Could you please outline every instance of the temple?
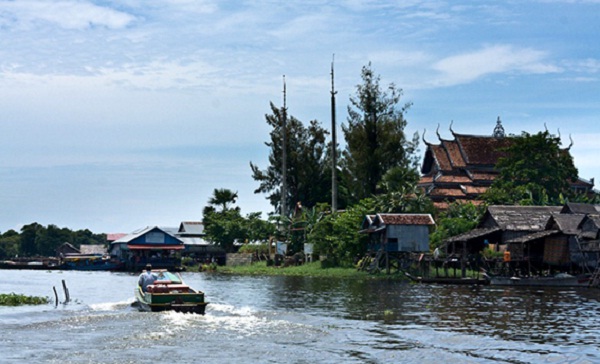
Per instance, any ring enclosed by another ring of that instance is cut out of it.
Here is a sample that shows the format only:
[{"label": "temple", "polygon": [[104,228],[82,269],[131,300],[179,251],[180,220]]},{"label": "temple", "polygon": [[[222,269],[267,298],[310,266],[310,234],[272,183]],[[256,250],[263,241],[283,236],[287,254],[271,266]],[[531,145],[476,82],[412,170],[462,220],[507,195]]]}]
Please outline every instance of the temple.
[{"label": "temple", "polygon": [[[495,167],[499,159],[506,156],[505,149],[511,145],[514,137],[506,135],[499,116],[491,136],[468,135],[455,133],[450,126],[454,140],[443,140],[437,132],[439,144],[428,143],[423,137],[424,142],[427,147],[421,170],[422,175],[418,184],[431,199],[438,209],[446,209],[450,203],[457,201],[462,202],[470,201],[476,205],[482,203],[481,196],[492,184],[499,174]],[[572,188],[585,193],[592,191],[594,184],[593,180],[587,181],[577,178],[570,182]],[[570,148],[566,148],[567,153]]]}]

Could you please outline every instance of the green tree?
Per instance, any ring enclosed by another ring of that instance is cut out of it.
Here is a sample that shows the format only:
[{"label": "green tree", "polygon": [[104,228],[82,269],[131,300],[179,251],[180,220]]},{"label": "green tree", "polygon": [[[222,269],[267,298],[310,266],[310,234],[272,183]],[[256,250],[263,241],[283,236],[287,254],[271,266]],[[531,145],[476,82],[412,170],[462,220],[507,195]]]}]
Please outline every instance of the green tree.
[{"label": "green tree", "polygon": [[406,139],[404,132],[407,123],[404,117],[405,113],[411,105],[409,102],[399,107],[402,91],[393,84],[389,85],[387,91],[382,90],[379,76],[375,76],[370,64],[363,67],[361,76],[364,83],[357,85],[356,97],[350,97],[350,104],[348,108],[348,124],[342,126],[346,142],[346,147],[342,155],[342,163],[344,175],[354,201],[373,196],[380,191],[378,187],[385,173],[393,167],[402,167],[406,168],[417,163],[417,158],[413,155],[418,145],[418,137],[416,133],[411,142]]},{"label": "green tree", "polygon": [[375,203],[373,199],[365,199],[341,212],[334,214],[327,215],[318,221],[308,235],[308,242],[313,244],[315,253],[321,255],[326,255],[328,259],[341,266],[352,266],[355,257],[364,255],[367,249],[367,235],[358,233],[362,222],[367,214],[373,214]]},{"label": "green tree", "polygon": [[215,189],[213,192],[213,196],[208,200],[209,205],[214,208],[219,207],[222,209],[219,211],[223,212],[229,209],[229,206],[236,203],[238,197],[238,193],[228,189]]},{"label": "green tree", "polygon": [[275,225],[269,222],[260,219],[261,213],[257,212],[248,214],[246,218],[242,216],[239,207],[233,206],[238,198],[237,192],[233,192],[227,189],[214,189],[213,196],[209,199],[208,204],[203,210],[203,215],[204,231],[206,234],[207,240],[221,247],[227,252],[233,252],[235,248],[234,244],[236,241],[240,243],[262,241],[267,241],[275,232]]},{"label": "green tree", "polygon": [[440,246],[445,239],[470,231],[476,227],[486,211],[486,207],[484,204],[477,206],[470,202],[466,203],[453,202],[449,206],[447,210],[443,212],[437,220],[435,231],[430,234],[430,247],[432,250]]},{"label": "green tree", "polygon": [[203,222],[207,240],[222,248],[227,252],[234,252],[234,244],[236,241],[243,242],[247,234],[245,228],[245,222],[238,209],[232,209],[220,212],[213,211],[204,216]]},{"label": "green tree", "polygon": [[[286,121],[287,147],[286,177],[287,181],[287,206],[293,206],[299,201],[305,206],[311,207],[317,203],[331,201],[331,170],[327,150],[326,136],[328,132],[315,120],[311,121],[308,126],[292,116]],[[272,114],[265,115],[267,123],[272,129],[270,136],[270,141],[265,143],[270,149],[269,158],[269,165],[265,170],[261,170],[258,166],[250,162],[253,179],[260,183],[254,193],[269,193],[268,198],[270,202],[276,209],[280,208],[281,201],[282,167],[282,146],[283,134],[281,121],[283,116],[282,110],[277,108],[271,103]]]},{"label": "green tree", "polygon": [[32,223],[28,225],[24,225],[21,229],[21,239],[20,254],[26,257],[33,256],[39,254],[37,245],[36,244],[36,240],[38,233],[44,227],[37,223]]},{"label": "green tree", "polygon": [[578,179],[578,173],[568,149],[562,149],[560,138],[551,135],[547,130],[533,135],[523,132],[521,136],[515,137],[513,142],[506,150],[507,156],[499,159],[496,168],[500,171],[500,175],[494,182],[489,190],[484,195],[484,199],[490,204],[512,204],[539,205],[558,204],[566,198],[575,198],[576,196],[568,182]]},{"label": "green tree", "polygon": [[393,167],[387,171],[379,185],[379,190],[383,192],[375,196],[376,206],[376,211],[384,213],[429,213],[433,214],[435,210],[433,203],[423,190],[417,188],[417,183],[419,179],[419,173],[414,167]]},{"label": "green tree", "polygon": [[45,256],[55,256],[57,248],[64,243],[73,243],[72,238],[71,230],[64,228],[60,228],[55,225],[51,224],[46,228],[41,227],[38,231],[35,242],[36,244],[37,254]]},{"label": "green tree", "polygon": [[268,221],[261,219],[261,212],[254,212],[256,213],[251,213],[246,216],[245,222],[246,240],[249,242],[264,242],[268,241],[270,237],[276,233],[276,225]]},{"label": "green tree", "polygon": [[19,233],[14,230],[8,230],[0,236],[0,259],[5,259],[12,258],[18,255],[20,246],[21,240]]}]

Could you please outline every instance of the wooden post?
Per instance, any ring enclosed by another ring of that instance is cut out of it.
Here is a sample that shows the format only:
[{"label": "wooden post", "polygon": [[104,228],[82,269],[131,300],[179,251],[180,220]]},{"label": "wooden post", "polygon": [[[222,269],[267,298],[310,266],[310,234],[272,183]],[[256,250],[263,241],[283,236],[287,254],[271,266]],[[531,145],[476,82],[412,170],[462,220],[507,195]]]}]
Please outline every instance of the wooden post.
[{"label": "wooden post", "polygon": [[55,286],[53,286],[53,290],[55,295],[55,307],[57,307],[58,303],[58,297],[57,292]]},{"label": "wooden post", "polygon": [[62,280],[62,284],[65,295],[65,303],[69,302],[70,301],[70,297],[68,289],[66,285],[66,284],[65,280]]}]

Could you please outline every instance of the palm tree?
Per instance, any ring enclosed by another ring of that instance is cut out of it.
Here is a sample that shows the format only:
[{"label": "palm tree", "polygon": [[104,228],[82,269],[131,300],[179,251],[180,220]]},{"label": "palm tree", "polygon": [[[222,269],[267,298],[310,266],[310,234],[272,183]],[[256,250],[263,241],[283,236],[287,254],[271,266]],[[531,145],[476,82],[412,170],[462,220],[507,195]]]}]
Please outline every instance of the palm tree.
[{"label": "palm tree", "polygon": [[238,193],[228,189],[222,188],[224,189],[214,189],[213,195],[208,202],[210,206],[205,207],[208,208],[212,208],[213,212],[215,209],[215,207],[220,207],[222,212],[226,212],[231,204],[235,204],[238,197]]}]

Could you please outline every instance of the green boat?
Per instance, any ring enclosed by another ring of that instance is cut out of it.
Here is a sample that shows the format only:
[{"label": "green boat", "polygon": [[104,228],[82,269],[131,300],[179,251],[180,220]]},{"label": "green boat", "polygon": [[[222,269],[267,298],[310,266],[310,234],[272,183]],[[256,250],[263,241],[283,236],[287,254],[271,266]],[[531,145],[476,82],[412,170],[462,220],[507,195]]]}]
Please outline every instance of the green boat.
[{"label": "green boat", "polygon": [[204,293],[194,289],[185,284],[179,274],[175,274],[164,270],[151,270],[157,276],[157,280],[152,284],[147,286],[146,292],[143,292],[142,287],[138,285],[135,290],[135,294],[139,309],[143,311],[150,311],[155,312],[172,310],[178,312],[204,314],[206,306],[208,303],[204,301]]}]

